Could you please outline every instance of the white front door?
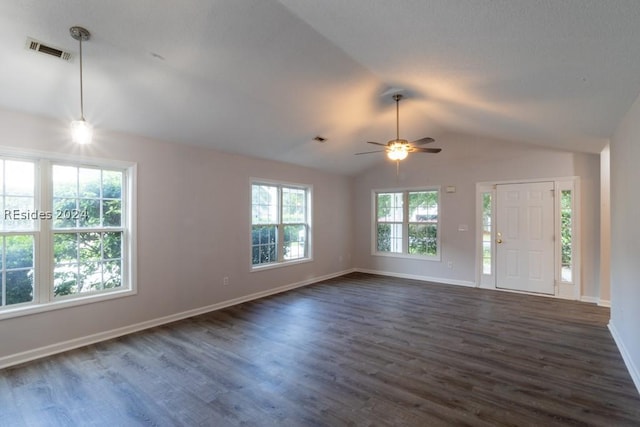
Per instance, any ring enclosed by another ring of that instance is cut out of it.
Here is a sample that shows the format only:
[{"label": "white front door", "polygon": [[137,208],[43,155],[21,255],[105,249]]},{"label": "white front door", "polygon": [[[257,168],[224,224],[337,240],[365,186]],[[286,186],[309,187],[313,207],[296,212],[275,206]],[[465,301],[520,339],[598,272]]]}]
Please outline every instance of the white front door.
[{"label": "white front door", "polygon": [[506,289],[554,295],[554,221],[553,182],[540,182],[538,183],[509,184],[497,185],[496,222],[496,287]]}]

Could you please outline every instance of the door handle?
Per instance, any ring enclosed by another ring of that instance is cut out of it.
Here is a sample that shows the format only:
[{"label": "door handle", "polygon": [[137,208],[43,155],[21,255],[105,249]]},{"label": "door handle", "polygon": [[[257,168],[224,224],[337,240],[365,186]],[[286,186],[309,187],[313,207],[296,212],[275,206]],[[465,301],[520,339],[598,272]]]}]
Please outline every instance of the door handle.
[{"label": "door handle", "polygon": [[497,232],[497,235],[496,242],[499,244],[503,243],[502,236],[500,232]]},{"label": "door handle", "polygon": [[498,244],[503,243],[503,240],[499,238],[500,239],[496,239],[496,241]]}]

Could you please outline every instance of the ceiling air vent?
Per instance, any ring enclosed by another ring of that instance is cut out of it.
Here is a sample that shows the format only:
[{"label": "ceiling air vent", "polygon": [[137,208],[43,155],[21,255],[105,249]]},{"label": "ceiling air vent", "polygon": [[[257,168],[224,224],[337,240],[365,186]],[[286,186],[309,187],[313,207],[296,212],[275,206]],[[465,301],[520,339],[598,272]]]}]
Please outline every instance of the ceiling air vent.
[{"label": "ceiling air vent", "polygon": [[53,56],[61,59],[66,61],[70,61],[73,57],[71,53],[58,48],[47,45],[37,40],[31,38],[27,38],[26,47],[29,50]]}]

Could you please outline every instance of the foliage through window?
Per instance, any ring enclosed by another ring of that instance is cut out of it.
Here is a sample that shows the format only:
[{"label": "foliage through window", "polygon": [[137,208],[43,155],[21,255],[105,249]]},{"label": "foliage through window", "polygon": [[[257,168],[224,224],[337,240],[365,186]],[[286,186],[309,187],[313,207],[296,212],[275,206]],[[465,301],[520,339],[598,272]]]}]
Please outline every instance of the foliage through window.
[{"label": "foliage through window", "polygon": [[60,296],[121,287],[122,252],[123,230],[122,223],[122,200],[123,172],[71,166],[53,165],[53,201],[54,211],[58,214],[53,222],[54,258],[54,294]]},{"label": "foliage through window", "polygon": [[572,282],[572,254],[573,250],[572,235],[573,231],[572,204],[572,190],[562,190],[560,204],[561,202],[561,280],[564,282]]},{"label": "foliage through window", "polygon": [[492,274],[492,196],[492,192],[482,193],[482,273],[488,275]]},{"label": "foliage through window", "polygon": [[254,182],[252,186],[252,224],[251,241],[252,265],[256,266],[281,263],[309,258],[309,238],[310,231],[309,212],[310,188],[306,186]]},{"label": "foliage through window", "polygon": [[1,202],[2,215],[0,219],[1,229],[1,252],[0,265],[2,272],[2,279],[0,297],[0,308],[17,304],[33,302],[34,296],[35,274],[35,237],[37,233],[35,221],[21,215],[15,215],[16,213],[33,211],[35,207],[35,163],[31,161],[0,159],[0,175],[2,198]]},{"label": "foliage through window", "polygon": [[376,252],[381,253],[404,254],[427,257],[435,257],[439,256],[438,239],[439,209],[439,190],[429,190],[407,191],[381,192],[375,193],[375,210],[376,214],[375,223],[375,244]]},{"label": "foliage through window", "polygon": [[[127,180],[130,179],[129,169],[82,166],[45,159],[22,159],[0,158],[0,270],[1,274],[0,312],[9,308],[45,305],[58,299],[70,300],[76,296],[97,295],[116,290],[132,290],[129,272],[130,247],[126,236],[131,226],[128,222]],[[49,255],[52,262],[45,261]]]}]

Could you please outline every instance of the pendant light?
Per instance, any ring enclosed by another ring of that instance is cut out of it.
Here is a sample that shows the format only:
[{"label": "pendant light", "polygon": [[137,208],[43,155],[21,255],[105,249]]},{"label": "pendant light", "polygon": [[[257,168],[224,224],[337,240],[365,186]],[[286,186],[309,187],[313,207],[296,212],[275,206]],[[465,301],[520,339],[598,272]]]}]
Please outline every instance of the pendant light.
[{"label": "pendant light", "polygon": [[403,98],[402,94],[396,94],[392,96],[396,103],[396,140],[391,142],[388,149],[387,154],[388,158],[392,160],[397,161],[404,160],[408,155],[409,151],[409,147],[407,141],[399,139],[399,101]]},{"label": "pendant light", "polygon": [[85,119],[83,105],[83,65],[82,42],[89,40],[90,36],[89,31],[82,27],[74,26],[69,29],[71,37],[79,41],[79,52],[80,74],[80,107],[81,115],[79,120],[75,120],[71,122],[71,129],[72,141],[79,144],[87,144],[91,143],[93,132],[93,127]]}]

